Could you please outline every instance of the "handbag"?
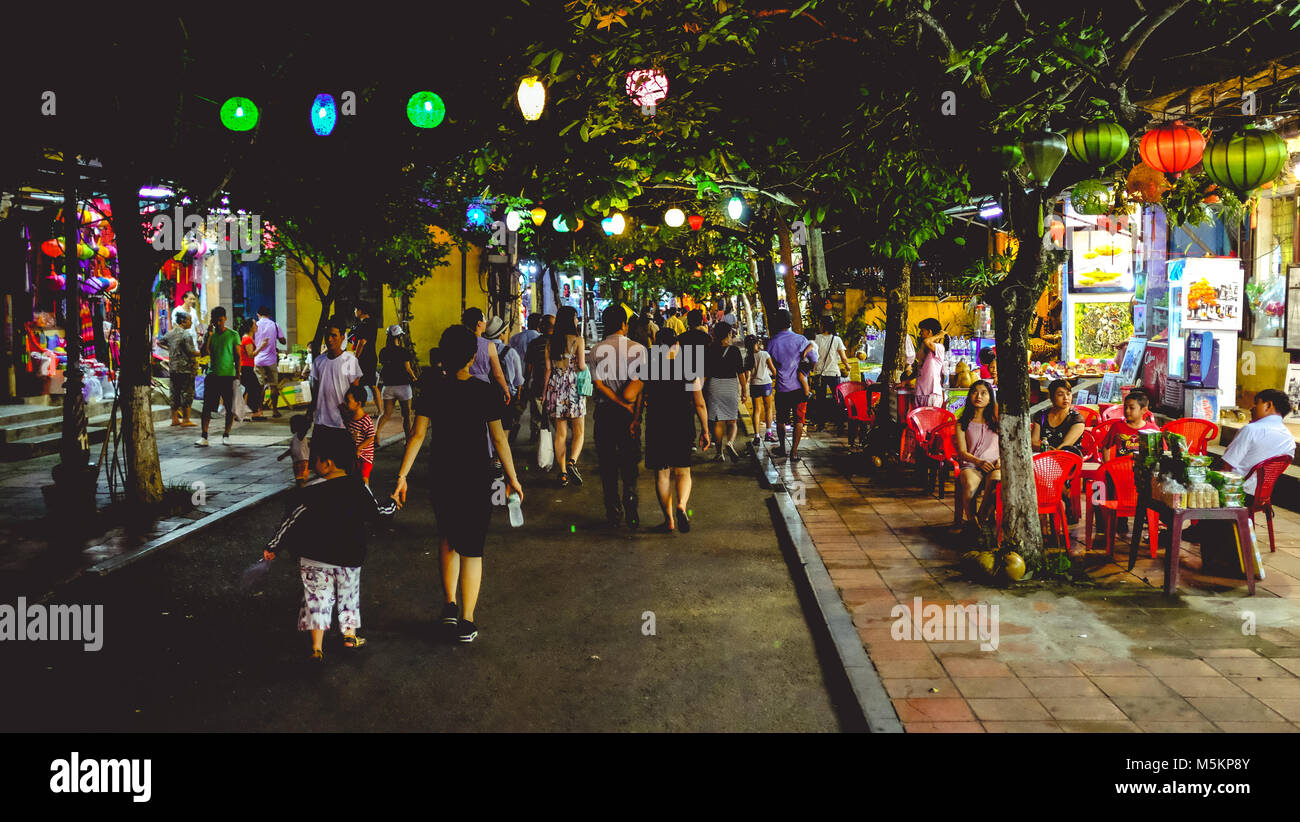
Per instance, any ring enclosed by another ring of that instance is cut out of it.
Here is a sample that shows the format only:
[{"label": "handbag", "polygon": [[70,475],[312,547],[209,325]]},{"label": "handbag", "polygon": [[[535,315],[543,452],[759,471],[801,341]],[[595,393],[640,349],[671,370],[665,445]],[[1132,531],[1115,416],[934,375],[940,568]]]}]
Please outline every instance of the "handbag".
[{"label": "handbag", "polygon": [[554,462],[554,457],[553,438],[552,431],[548,428],[541,429],[538,450],[538,467],[543,470],[549,470]]},{"label": "handbag", "polygon": [[575,383],[578,393],[583,396],[589,397],[593,395],[594,388],[589,367],[577,372]]}]

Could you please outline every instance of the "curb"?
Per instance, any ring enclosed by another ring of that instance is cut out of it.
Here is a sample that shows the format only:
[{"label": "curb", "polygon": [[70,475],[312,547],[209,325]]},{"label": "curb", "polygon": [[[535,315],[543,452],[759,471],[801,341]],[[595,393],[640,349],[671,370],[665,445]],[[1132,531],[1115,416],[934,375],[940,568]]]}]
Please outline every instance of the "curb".
[{"label": "curb", "polygon": [[[266,501],[295,488],[295,484],[268,489],[227,508],[216,511],[189,525],[172,531],[127,553],[122,554],[99,563],[81,572],[78,576],[85,574],[97,574],[102,576],[127,566],[157,550],[186,537],[191,536],[217,524],[228,517]],[[405,434],[395,434],[377,444],[377,450],[405,440]],[[65,584],[76,578],[75,576],[59,584]]]},{"label": "curb", "polygon": [[775,466],[764,448],[761,454],[755,449],[754,454],[760,470],[773,494],[787,535],[795,550],[855,698],[871,733],[905,733],[902,724],[873,664],[862,645],[849,613],[845,607],[815,546],[804,527],[801,517]]}]

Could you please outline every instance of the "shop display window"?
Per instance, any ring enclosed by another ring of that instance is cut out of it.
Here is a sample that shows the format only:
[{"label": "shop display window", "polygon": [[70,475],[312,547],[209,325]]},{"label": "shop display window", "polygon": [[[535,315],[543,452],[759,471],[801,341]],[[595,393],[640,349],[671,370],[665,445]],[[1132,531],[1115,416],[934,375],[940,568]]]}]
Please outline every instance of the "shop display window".
[{"label": "shop display window", "polygon": [[1254,276],[1245,289],[1254,321],[1253,343],[1259,345],[1283,345],[1284,319],[1287,302],[1287,284],[1286,273],[1292,262],[1296,208],[1294,195],[1259,199]]}]

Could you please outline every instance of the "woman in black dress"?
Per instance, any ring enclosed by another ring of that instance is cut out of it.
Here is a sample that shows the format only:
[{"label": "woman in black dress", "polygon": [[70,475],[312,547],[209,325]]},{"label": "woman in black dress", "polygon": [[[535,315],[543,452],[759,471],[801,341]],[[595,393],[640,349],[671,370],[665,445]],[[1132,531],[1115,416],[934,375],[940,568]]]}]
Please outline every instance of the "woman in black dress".
[{"label": "woman in black dress", "polygon": [[1080,441],[1085,429],[1085,423],[1082,417],[1072,406],[1072,396],[1069,382],[1058,378],[1049,384],[1048,391],[1052,406],[1038,415],[1031,424],[1031,438],[1035,449],[1040,451],[1063,450],[1083,456]]},{"label": "woman in black dress", "polygon": [[[700,448],[707,450],[710,445],[707,415],[700,379],[688,380],[679,372],[673,373],[674,360],[680,355],[676,332],[665,327],[659,331],[655,341],[658,348],[650,356],[661,356],[657,377],[646,381],[643,394],[646,409],[645,462],[647,469],[656,472],[656,488],[666,521],[654,530],[668,534],[679,529],[684,533],[689,532],[690,526],[687,510],[692,483],[690,470],[691,460],[690,440],[693,436],[694,417],[698,417],[701,423]],[[676,483],[677,505],[672,505],[672,485],[671,480]],[[667,355],[660,354],[667,348]]]}]

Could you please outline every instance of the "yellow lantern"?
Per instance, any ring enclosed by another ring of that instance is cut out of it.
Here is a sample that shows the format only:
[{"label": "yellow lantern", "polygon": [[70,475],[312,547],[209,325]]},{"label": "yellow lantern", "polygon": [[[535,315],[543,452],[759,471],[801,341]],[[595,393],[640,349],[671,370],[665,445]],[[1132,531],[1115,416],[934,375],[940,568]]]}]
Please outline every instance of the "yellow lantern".
[{"label": "yellow lantern", "polygon": [[531,218],[535,226],[540,227],[545,220],[547,213],[545,209],[539,206],[532,209],[531,212]]},{"label": "yellow lantern", "polygon": [[525,77],[520,83],[517,94],[517,99],[525,121],[535,121],[540,118],[545,104],[545,88],[538,77]]}]

